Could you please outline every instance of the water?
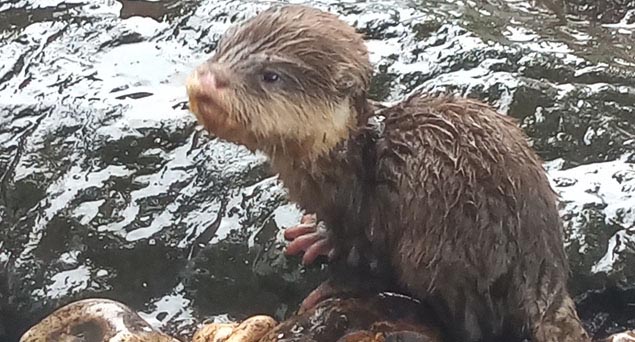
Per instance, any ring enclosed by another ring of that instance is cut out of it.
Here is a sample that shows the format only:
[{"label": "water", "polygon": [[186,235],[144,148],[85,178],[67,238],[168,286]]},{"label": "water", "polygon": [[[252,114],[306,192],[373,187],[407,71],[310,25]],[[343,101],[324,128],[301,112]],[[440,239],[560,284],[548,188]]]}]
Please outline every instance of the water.
[{"label": "water", "polygon": [[[91,2],[42,0],[0,2],[0,263],[2,270],[0,289],[0,322],[9,341],[53,309],[74,299],[97,296],[117,299],[140,311],[151,323],[179,336],[188,334],[201,319],[221,320],[265,312],[284,318],[323,276],[321,270],[300,268],[297,260],[283,257],[281,229],[299,221],[300,210],[286,201],[285,192],[261,157],[203,133],[188,111],[183,83],[188,73],[212,53],[219,36],[231,25],[270,5],[267,1],[95,1]],[[434,92],[447,91],[481,99],[517,118],[546,163],[555,188],[562,196],[568,251],[573,270],[572,289],[578,297],[581,314],[598,336],[635,325],[633,312],[635,199],[635,171],[633,165],[635,146],[635,5],[580,0],[568,2],[566,11],[558,1],[542,1],[540,7],[525,1],[315,1],[307,3],[335,12],[365,33],[376,72],[372,92],[373,99],[393,102],[418,87]]]}]

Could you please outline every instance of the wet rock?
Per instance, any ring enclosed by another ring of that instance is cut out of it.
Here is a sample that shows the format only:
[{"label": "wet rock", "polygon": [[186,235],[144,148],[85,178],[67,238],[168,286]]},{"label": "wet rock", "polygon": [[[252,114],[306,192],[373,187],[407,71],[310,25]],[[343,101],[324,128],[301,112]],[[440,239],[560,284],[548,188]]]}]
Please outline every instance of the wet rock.
[{"label": "wet rock", "polygon": [[632,1],[622,0],[603,0],[599,1],[579,0],[566,0],[566,8],[571,14],[580,15],[600,23],[612,23],[623,22],[627,24],[635,23],[635,5]]},{"label": "wet rock", "polygon": [[[443,338],[438,327],[438,322],[430,315],[431,311],[417,301],[407,297],[388,293],[384,293],[366,298],[333,298],[324,301],[304,313],[291,316],[279,324],[272,317],[264,315],[252,316],[240,322],[217,322],[204,324],[193,335],[191,342],[281,342],[285,341],[326,342],[336,341],[341,342],[441,342]],[[20,342],[72,341],[117,342],[181,342],[154,329],[131,309],[122,303],[106,299],[93,298],[79,301],[69,304],[57,310],[32,327],[21,337]],[[621,331],[597,342],[626,342],[635,340],[635,333],[631,331]]]},{"label": "wet rock", "polygon": [[193,336],[192,342],[258,342],[278,324],[272,317],[261,315],[257,315],[249,318],[239,323],[214,323],[203,326]]},{"label": "wet rock", "polygon": [[632,327],[635,322],[635,310],[630,303],[635,302],[635,294],[633,287],[635,280],[632,267],[635,243],[633,239],[633,228],[635,224],[635,165],[622,159],[614,161],[584,165],[568,169],[559,169],[564,162],[556,159],[547,165],[554,189],[559,193],[561,200],[561,214],[564,221],[565,241],[573,274],[571,285],[572,290],[578,294],[578,308],[580,315],[588,324],[589,329],[600,338]]},{"label": "wet rock", "polygon": [[[269,171],[263,158],[200,132],[188,111],[183,82],[187,74],[212,52],[220,35],[234,22],[249,17],[270,3],[243,1],[102,1],[86,3],[30,0],[0,3],[0,264],[4,268],[0,275],[0,339],[16,341],[23,332],[55,308],[84,297],[107,296],[127,303],[151,324],[179,337],[192,335],[195,323],[208,316],[240,320],[263,311],[281,320],[290,315],[304,294],[321,280],[321,269],[303,269],[296,260],[283,257],[281,229],[299,221],[300,211],[286,200],[285,191]],[[633,119],[635,60],[631,5],[611,7],[610,1],[566,1],[567,20],[563,23],[550,8],[527,1],[427,1],[423,3],[306,1],[310,4],[338,13],[366,35],[376,73],[373,83],[373,99],[392,102],[420,87],[432,92],[447,91],[484,100],[517,118],[545,160],[555,187],[562,196],[568,251],[574,269],[572,284],[587,323],[599,338],[635,326],[629,304],[634,283],[630,264],[633,258],[630,169],[635,157],[635,123]],[[606,12],[599,21],[586,22],[594,7]]]},{"label": "wet rock", "polygon": [[211,323],[203,325],[200,329],[195,332],[193,336],[192,342],[221,342],[229,338],[232,334],[239,324],[235,322],[229,323]]},{"label": "wet rock", "polygon": [[154,329],[133,311],[123,304],[108,299],[88,299],[75,302],[60,308],[31,328],[21,337],[20,342],[77,341],[114,342],[181,342],[176,339],[166,335]]},{"label": "wet rock", "polygon": [[635,331],[626,331],[628,332],[624,332],[613,335],[599,342],[630,342],[635,341]]},{"label": "wet rock", "polygon": [[313,341],[317,342],[338,341],[344,342],[349,341],[395,341],[438,342],[442,341],[438,323],[431,314],[431,310],[408,297],[386,293],[368,298],[337,298],[325,300],[313,308],[299,315],[294,316],[280,324],[262,339],[261,342],[272,342]]}]

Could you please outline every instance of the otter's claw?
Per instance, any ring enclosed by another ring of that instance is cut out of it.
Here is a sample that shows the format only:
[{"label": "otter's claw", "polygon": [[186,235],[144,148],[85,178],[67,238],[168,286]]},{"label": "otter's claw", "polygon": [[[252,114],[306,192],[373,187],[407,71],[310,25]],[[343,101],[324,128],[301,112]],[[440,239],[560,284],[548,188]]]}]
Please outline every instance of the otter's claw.
[{"label": "otter's claw", "polygon": [[321,224],[317,222],[316,216],[313,214],[303,215],[300,224],[286,229],[284,233],[285,239],[292,241],[288,245],[285,251],[285,255],[296,255],[304,251],[302,262],[306,266],[312,263],[320,256],[327,256],[329,260],[333,258],[334,254],[334,249],[330,239],[330,235],[326,228]]}]

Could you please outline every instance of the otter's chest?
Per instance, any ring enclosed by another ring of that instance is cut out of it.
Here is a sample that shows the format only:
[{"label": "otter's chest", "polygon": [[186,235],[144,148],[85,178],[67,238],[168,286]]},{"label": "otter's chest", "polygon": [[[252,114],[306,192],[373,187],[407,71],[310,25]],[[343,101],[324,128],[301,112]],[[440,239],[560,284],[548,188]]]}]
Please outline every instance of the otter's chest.
[{"label": "otter's chest", "polygon": [[354,219],[361,219],[367,215],[366,205],[369,199],[365,198],[367,191],[368,186],[360,176],[349,171],[347,172],[342,171],[328,174],[313,175],[309,174],[284,177],[283,181],[288,190],[289,200],[296,203],[307,212],[316,213],[320,219],[335,227],[340,225],[344,222],[350,222]]},{"label": "otter's chest", "polygon": [[296,203],[308,213],[316,213],[319,219],[324,221],[335,230],[337,227],[363,221],[368,217],[368,209],[369,195],[373,190],[375,159],[371,156],[373,146],[366,142],[365,136],[358,136],[345,142],[337,149],[320,159],[291,166],[278,168],[277,170],[283,183],[288,190],[289,200]]}]

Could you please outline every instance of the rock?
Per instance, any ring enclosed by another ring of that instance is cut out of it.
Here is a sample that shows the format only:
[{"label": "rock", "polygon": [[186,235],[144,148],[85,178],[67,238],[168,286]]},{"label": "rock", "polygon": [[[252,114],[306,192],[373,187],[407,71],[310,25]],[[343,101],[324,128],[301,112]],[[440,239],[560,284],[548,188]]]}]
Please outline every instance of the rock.
[{"label": "rock", "polygon": [[261,338],[273,329],[278,324],[271,316],[258,315],[250,317],[239,324],[233,323],[213,323],[205,325],[195,333],[192,342],[259,342]]},{"label": "rock", "polygon": [[174,338],[166,335],[154,329],[135,312],[123,304],[107,299],[86,299],[69,304],[57,310],[27,331],[21,338],[19,342],[48,342],[52,341],[67,342],[81,341],[104,342],[181,342]]},{"label": "rock", "polygon": [[205,324],[194,333],[192,340],[192,342],[221,342],[225,341],[232,335],[239,324],[235,322],[229,323],[213,323]]},{"label": "rock", "polygon": [[635,342],[635,331],[628,331],[620,333],[611,336],[598,342]]},{"label": "rock", "polygon": [[[440,332],[437,328],[437,323],[426,308],[417,301],[405,296],[387,293],[363,298],[334,298],[325,300],[309,310],[300,314],[293,315],[279,324],[272,317],[264,315],[251,316],[239,323],[231,322],[205,324],[194,333],[191,342],[290,342],[294,341],[315,342],[384,342],[397,341],[420,342],[441,342]],[[75,302],[58,309],[31,328],[22,337],[19,342],[80,341],[103,342],[180,342],[156,330],[126,305],[112,300],[94,298]]]},{"label": "rock", "polygon": [[293,316],[281,323],[264,337],[260,342],[287,342],[298,341],[327,342],[338,341],[342,342],[355,341],[381,342],[386,341],[441,342],[441,336],[436,322],[429,309],[409,297],[393,294],[385,293],[367,298],[341,298],[327,299],[311,309],[301,314]]},{"label": "rock", "polygon": [[[295,314],[278,324],[274,318],[264,315],[254,315],[240,322],[209,323],[201,326],[188,341],[195,342],[395,342],[443,342],[438,323],[431,315],[431,311],[417,301],[405,296],[388,293],[383,293],[363,298],[333,298],[325,300],[309,310],[300,314]],[[75,302],[58,309],[31,328],[21,337],[20,342],[47,342],[52,341],[67,342],[80,341],[103,342],[182,342],[153,328],[130,308],[123,304],[112,300],[93,298]],[[625,331],[597,341],[602,342],[626,342],[635,341],[635,331]]]}]

